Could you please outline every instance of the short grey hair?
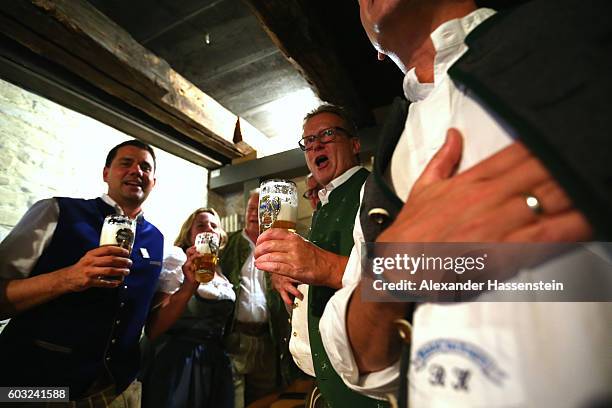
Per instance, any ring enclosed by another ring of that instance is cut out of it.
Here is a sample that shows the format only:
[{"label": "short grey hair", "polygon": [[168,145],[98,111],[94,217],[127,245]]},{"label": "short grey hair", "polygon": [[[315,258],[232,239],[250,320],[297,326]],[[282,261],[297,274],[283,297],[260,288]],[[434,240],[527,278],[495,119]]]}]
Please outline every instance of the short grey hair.
[{"label": "short grey hair", "polygon": [[315,116],[322,113],[330,113],[335,115],[341,118],[345,124],[345,129],[351,137],[358,137],[357,128],[351,116],[346,109],[338,105],[328,103],[324,103],[315,109],[310,112],[305,116],[303,121],[303,125],[310,119]]}]

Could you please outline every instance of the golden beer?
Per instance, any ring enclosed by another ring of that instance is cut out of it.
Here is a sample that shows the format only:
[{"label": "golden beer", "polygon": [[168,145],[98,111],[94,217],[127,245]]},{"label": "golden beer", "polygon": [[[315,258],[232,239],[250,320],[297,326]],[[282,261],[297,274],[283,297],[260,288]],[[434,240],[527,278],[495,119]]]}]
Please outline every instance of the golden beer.
[{"label": "golden beer", "polygon": [[272,227],[270,228],[279,228],[286,229],[290,231],[295,232],[296,230],[296,222],[283,220],[277,220],[272,223]]},{"label": "golden beer", "polygon": [[206,284],[210,282],[214,277],[215,272],[218,261],[219,243],[219,235],[213,232],[202,232],[195,237],[195,245],[198,255],[193,261],[195,269],[195,278],[198,282]]},{"label": "golden beer", "polygon": [[198,282],[203,283],[207,283],[211,281],[214,277],[214,273],[218,262],[218,255],[210,253],[201,254],[201,255],[194,259],[195,273],[195,277]]}]

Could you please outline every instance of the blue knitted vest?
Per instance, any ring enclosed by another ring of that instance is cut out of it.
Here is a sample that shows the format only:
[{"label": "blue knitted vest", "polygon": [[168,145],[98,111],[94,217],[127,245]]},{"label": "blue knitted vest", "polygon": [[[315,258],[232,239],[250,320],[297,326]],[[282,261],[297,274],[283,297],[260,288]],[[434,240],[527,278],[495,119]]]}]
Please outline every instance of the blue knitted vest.
[{"label": "blue knitted vest", "polygon": [[[70,399],[79,399],[96,379],[108,374],[117,386],[117,392],[125,389],[136,376],[139,366],[139,340],[157,284],[163,256],[163,236],[156,228],[141,217],[137,224],[135,240],[131,257],[133,264],[129,274],[122,285],[114,289],[91,288],[81,292],[67,294],[20,314],[12,319],[0,337],[0,385],[70,386]],[[58,224],[49,246],[45,249],[32,271],[31,276],[47,273],[75,264],[86,252],[98,246],[100,233],[104,217],[116,211],[100,199],[89,200],[57,198],[60,210]]]}]

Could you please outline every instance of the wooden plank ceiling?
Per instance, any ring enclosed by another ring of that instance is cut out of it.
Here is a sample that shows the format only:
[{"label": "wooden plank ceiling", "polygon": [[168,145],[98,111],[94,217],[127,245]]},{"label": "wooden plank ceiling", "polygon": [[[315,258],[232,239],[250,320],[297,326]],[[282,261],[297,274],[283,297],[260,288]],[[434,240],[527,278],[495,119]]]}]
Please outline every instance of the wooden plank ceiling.
[{"label": "wooden plank ceiling", "polygon": [[393,97],[401,93],[401,72],[389,61],[379,62],[360,25],[358,7],[354,0],[143,0],[88,0],[125,29],[139,42],[167,61],[173,68],[234,113],[252,124],[274,142],[281,138],[291,138],[293,148],[299,134],[287,132],[286,128],[278,125],[279,119],[291,120],[299,127],[303,115],[313,108],[312,101],[306,101],[299,113],[288,112],[288,97],[297,94],[310,94],[319,99],[347,106],[360,125],[374,125],[374,110],[390,103]]},{"label": "wooden plank ceiling", "polygon": [[[316,98],[344,105],[351,111],[359,125],[374,125],[374,112],[401,92],[401,74],[390,62],[379,63],[359,24],[357,3],[352,0],[148,0],[14,0],[0,3],[0,23],[3,33],[48,59],[65,67],[111,95],[118,97],[191,138],[231,159],[249,154],[252,150],[246,142],[234,143],[236,120],[241,117],[242,139],[260,151],[268,149],[265,134],[273,145],[279,140],[290,138],[292,145],[299,135],[277,126],[279,119],[291,120],[299,125],[303,114],[319,103]],[[292,115],[287,112],[289,98],[297,94],[309,97]]]}]

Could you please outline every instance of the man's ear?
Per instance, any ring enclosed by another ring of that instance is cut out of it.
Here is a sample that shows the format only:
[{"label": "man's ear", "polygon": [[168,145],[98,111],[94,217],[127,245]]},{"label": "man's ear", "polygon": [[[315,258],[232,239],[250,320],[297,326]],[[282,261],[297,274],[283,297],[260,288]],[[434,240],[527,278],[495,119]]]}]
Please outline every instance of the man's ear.
[{"label": "man's ear", "polygon": [[106,182],[107,182],[108,176],[109,168],[105,166],[103,169],[103,181]]},{"label": "man's ear", "polygon": [[356,154],[360,153],[360,147],[361,149],[360,140],[357,138],[352,138],[351,141],[352,151],[355,155]]}]

